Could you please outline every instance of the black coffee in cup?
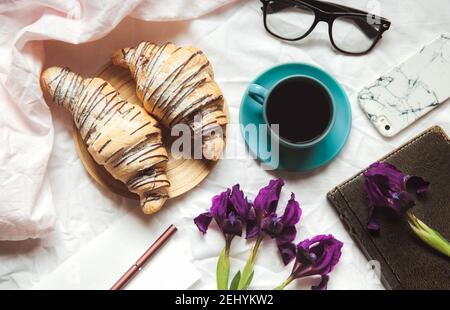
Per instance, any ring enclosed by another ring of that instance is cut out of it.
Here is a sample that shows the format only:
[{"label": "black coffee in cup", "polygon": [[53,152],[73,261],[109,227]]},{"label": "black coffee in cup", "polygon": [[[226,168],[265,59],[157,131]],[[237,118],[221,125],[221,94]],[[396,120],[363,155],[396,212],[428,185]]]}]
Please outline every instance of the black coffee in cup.
[{"label": "black coffee in cup", "polygon": [[279,136],[290,143],[298,144],[310,142],[320,137],[327,129],[332,119],[333,107],[329,93],[322,84],[312,79],[305,77],[291,77],[278,84],[271,92],[267,100],[266,113],[267,119],[270,125],[279,124]]}]

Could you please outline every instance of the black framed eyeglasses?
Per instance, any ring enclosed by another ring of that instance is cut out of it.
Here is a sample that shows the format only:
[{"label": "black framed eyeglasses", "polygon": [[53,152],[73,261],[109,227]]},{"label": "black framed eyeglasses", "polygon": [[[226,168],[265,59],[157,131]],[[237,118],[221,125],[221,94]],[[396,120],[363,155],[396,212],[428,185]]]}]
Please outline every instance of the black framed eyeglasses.
[{"label": "black framed eyeglasses", "polygon": [[267,31],[274,36],[283,40],[294,41],[300,40],[309,35],[320,21],[328,22],[329,38],[334,48],[343,53],[354,55],[362,55],[370,52],[380,39],[385,31],[389,29],[391,22],[385,18],[356,9],[329,2],[314,0],[261,0],[264,19],[264,25]]}]

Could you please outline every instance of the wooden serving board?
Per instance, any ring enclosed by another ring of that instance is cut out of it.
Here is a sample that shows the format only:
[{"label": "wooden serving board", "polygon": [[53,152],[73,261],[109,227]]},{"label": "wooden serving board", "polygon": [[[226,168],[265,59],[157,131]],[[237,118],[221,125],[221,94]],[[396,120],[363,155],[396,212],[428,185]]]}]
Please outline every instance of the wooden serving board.
[{"label": "wooden serving board", "polygon": [[[181,158],[177,159],[173,158],[170,153],[171,139],[168,130],[163,130],[163,140],[169,155],[166,172],[171,185],[168,193],[170,198],[179,196],[187,192],[202,182],[202,181],[211,171],[215,163],[206,159],[198,160]],[[97,164],[89,153],[77,129],[74,124],[73,129],[73,134],[76,150],[85,168],[91,177],[101,186],[117,194],[127,198],[139,199],[138,195],[130,192],[126,186],[121,182],[112,177],[102,165]],[[101,78],[108,82],[119,91],[121,97],[127,100],[131,103],[141,105],[140,101],[136,96],[135,89],[136,85],[128,70],[113,65],[109,62],[95,75]],[[223,108],[227,112],[226,103]]]}]

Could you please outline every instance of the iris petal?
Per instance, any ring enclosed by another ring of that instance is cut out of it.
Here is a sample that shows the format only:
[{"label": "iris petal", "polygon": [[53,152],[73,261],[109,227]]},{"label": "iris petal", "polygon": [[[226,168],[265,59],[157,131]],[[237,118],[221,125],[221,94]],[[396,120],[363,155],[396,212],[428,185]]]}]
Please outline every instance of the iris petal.
[{"label": "iris petal", "polygon": [[368,218],[367,228],[372,231],[377,231],[381,228],[380,227],[378,219],[378,208],[375,208],[370,202],[369,204],[369,220]]},{"label": "iris petal", "polygon": [[227,215],[227,211],[229,202],[229,195],[230,191],[228,188],[227,190],[218,195],[214,196],[212,200],[212,205],[210,209],[211,214],[219,225],[220,226],[221,224],[225,219]]},{"label": "iris petal", "polygon": [[322,277],[321,275],[321,280],[319,284],[316,286],[312,286],[312,289],[315,290],[325,290],[327,289],[327,285],[329,280],[329,276],[327,275],[323,275]]},{"label": "iris petal", "polygon": [[206,233],[209,226],[212,220],[212,216],[210,212],[206,212],[201,214],[194,219],[194,222],[198,228],[200,232],[201,232],[204,234]]},{"label": "iris petal", "polygon": [[230,213],[226,219],[225,219],[221,228],[224,234],[227,234],[241,236],[243,227],[242,222],[239,218],[236,218],[233,212],[230,212]]},{"label": "iris petal", "polygon": [[253,222],[247,221],[246,232],[246,239],[250,239],[256,237],[260,231],[258,226],[257,226],[256,222]]},{"label": "iris petal", "polygon": [[429,187],[430,183],[422,178],[423,177],[407,175],[404,181],[406,190],[409,192],[413,192],[417,194],[421,194],[427,191]]},{"label": "iris petal", "polygon": [[232,188],[230,200],[235,210],[241,219],[245,219],[246,218],[250,208],[250,205],[247,200],[240,188],[239,184],[235,184]]},{"label": "iris petal", "polygon": [[302,211],[299,204],[295,199],[295,197],[294,193],[291,193],[291,197],[289,201],[288,202],[281,220],[285,226],[292,226],[298,223],[301,217]]},{"label": "iris petal", "polygon": [[389,204],[388,197],[389,199],[388,185],[388,181],[386,177],[380,175],[376,176],[366,176],[364,183],[364,189],[367,194],[369,201],[375,206],[384,206]]},{"label": "iris petal", "polygon": [[281,179],[274,179],[276,180],[271,180],[267,186],[260,189],[260,190],[254,201],[255,210],[258,216],[262,213],[266,212],[268,214],[275,212],[277,207],[280,196],[281,190],[285,182]]},{"label": "iris petal", "polygon": [[276,239],[278,244],[287,243],[294,241],[296,236],[297,231],[295,227],[296,226],[283,226],[281,233],[279,233],[276,237]]},{"label": "iris petal", "polygon": [[[387,187],[394,191],[399,191],[403,190],[403,182],[405,174],[404,174],[393,165],[385,162],[376,162],[369,166],[369,167],[364,173],[365,176],[370,178],[371,177],[376,178],[383,175],[385,181],[382,187]],[[378,184],[380,182],[375,180]]]},{"label": "iris petal", "polygon": [[278,248],[284,264],[285,265],[289,264],[296,256],[296,248],[294,244],[292,243],[285,243],[281,244],[278,244]]},{"label": "iris petal", "polygon": [[405,212],[409,209],[413,207],[415,204],[414,200],[411,194],[405,191],[401,191],[403,192],[395,193],[393,195],[393,204],[392,208],[399,214],[401,214]]},{"label": "iris petal", "polygon": [[[301,244],[297,245],[296,257],[297,263],[298,263],[303,266],[311,266],[314,262],[317,259],[315,255],[311,255],[311,254],[308,247],[298,246]],[[305,242],[304,240],[303,243]]]},{"label": "iris petal", "polygon": [[282,231],[284,227],[283,226],[283,222],[282,224],[281,219],[279,219],[275,213],[271,213],[269,216],[264,218],[262,222],[261,229],[265,233],[273,238],[277,237]]}]

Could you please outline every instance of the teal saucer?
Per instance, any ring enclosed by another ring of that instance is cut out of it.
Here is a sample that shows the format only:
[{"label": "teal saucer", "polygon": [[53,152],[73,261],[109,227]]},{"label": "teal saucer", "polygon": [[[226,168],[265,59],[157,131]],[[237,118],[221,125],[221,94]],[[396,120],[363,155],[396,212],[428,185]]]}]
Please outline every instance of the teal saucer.
[{"label": "teal saucer", "polygon": [[[330,75],[324,71],[316,67],[302,63],[287,63],[272,68],[258,76],[251,84],[257,84],[269,89],[278,81],[290,75],[302,75],[315,78],[324,84],[330,92],[334,100],[336,107],[336,118],[335,123],[330,132],[325,138],[312,148],[303,150],[295,150],[279,145],[279,158],[275,159],[267,156],[267,152],[271,150],[270,138],[264,139],[258,139],[260,134],[264,135],[259,125],[265,123],[261,106],[255,102],[248,96],[246,91],[242,100],[240,108],[240,116],[241,132],[250,152],[256,156],[258,160],[273,169],[292,171],[309,171],[321,167],[329,162],[338,155],[347,141],[351,128],[352,117],[351,110],[348,98],[345,92],[339,83]],[[253,128],[256,128],[256,134],[248,134],[244,128],[249,125]]]}]

